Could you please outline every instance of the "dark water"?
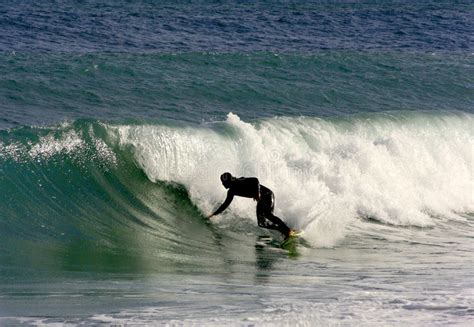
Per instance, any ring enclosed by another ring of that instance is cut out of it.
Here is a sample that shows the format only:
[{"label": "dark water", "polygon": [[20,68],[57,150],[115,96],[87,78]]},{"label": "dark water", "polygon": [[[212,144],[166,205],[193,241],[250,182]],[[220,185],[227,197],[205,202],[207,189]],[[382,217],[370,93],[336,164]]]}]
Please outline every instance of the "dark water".
[{"label": "dark water", "polygon": [[[469,325],[473,315],[473,133],[474,83],[473,38],[473,2],[428,1],[414,4],[407,1],[375,2],[225,2],[157,3],[150,1],[8,1],[0,3],[0,325],[60,324],[337,325]],[[237,198],[225,214],[208,223],[204,218],[226,197],[218,177],[223,171],[256,176],[276,193],[276,211],[291,227],[304,230],[304,237],[290,247],[279,248],[279,235],[257,228],[254,203]],[[262,236],[274,238],[272,245],[262,241]]]},{"label": "dark water", "polygon": [[0,5],[2,36],[0,50],[7,51],[78,53],[103,52],[201,52],[245,52],[262,51],[307,52],[330,49],[372,50],[431,51],[473,51],[473,5],[471,1],[424,1],[420,4],[409,1],[346,1],[280,2],[268,1],[204,2],[200,1],[176,3],[169,1],[157,3],[153,1],[51,1],[45,2],[23,1],[5,1]]}]

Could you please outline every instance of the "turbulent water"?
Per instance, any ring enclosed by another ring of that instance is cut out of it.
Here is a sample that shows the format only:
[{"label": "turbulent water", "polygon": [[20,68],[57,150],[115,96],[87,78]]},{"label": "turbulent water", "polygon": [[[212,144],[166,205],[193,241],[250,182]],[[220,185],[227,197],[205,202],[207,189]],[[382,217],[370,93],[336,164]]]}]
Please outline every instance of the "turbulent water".
[{"label": "turbulent water", "polygon": [[[470,325],[474,315],[474,152],[474,114],[473,7],[471,3],[429,2],[414,5],[403,1],[380,4],[367,2],[162,4],[146,1],[113,2],[99,1],[40,3],[13,1],[0,4],[0,233],[0,325],[144,324],[149,325]],[[237,197],[225,212],[209,221],[205,219],[227,196],[218,179],[225,170],[239,176],[255,176],[276,194],[275,214],[304,235],[289,246],[280,247],[281,235],[257,227],[254,202]]]}]

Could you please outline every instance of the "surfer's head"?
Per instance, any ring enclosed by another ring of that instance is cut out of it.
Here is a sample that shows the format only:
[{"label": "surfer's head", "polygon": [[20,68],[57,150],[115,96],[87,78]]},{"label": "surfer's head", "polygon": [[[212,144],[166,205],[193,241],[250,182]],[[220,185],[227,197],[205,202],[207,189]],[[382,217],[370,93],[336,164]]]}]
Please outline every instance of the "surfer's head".
[{"label": "surfer's head", "polygon": [[230,187],[232,182],[235,178],[228,172],[224,172],[220,177],[222,183],[225,188],[229,188]]}]

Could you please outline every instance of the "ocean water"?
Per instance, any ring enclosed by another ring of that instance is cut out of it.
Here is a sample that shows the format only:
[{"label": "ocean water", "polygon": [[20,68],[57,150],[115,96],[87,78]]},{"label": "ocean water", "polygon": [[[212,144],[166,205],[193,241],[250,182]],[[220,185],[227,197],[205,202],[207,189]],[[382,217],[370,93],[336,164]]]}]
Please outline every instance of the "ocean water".
[{"label": "ocean water", "polygon": [[[430,1],[414,4],[408,1],[228,2],[76,1],[25,1],[0,2],[0,326],[57,325],[356,326],[443,325],[470,326],[474,317],[474,6],[472,2]],[[208,222],[205,218],[226,198],[218,176],[226,170],[238,176],[257,176],[276,196],[275,213],[292,227],[305,233],[289,246],[280,247],[281,235],[257,227],[254,201],[237,197],[224,213]]]}]

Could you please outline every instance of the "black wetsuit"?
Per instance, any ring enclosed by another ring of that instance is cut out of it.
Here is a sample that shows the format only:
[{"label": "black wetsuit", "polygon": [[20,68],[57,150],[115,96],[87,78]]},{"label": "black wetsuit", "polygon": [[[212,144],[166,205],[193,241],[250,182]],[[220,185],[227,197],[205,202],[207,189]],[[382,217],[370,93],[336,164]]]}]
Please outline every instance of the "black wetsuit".
[{"label": "black wetsuit", "polygon": [[215,211],[213,215],[217,215],[226,209],[232,201],[234,196],[239,196],[257,199],[260,193],[260,198],[257,204],[256,212],[257,216],[258,224],[261,228],[274,229],[279,231],[286,236],[289,234],[290,230],[288,226],[279,218],[273,214],[274,206],[274,195],[272,191],[259,183],[258,179],[254,177],[247,178],[241,177],[233,180],[228,190],[227,196],[223,204]]}]

